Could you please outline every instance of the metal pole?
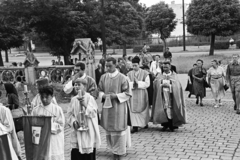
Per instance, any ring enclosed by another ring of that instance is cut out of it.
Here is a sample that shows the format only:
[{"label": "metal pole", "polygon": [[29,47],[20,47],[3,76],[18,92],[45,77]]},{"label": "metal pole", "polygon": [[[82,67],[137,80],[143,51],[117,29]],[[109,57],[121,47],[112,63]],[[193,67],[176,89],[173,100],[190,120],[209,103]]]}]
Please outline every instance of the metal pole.
[{"label": "metal pole", "polygon": [[105,58],[106,56],[106,36],[105,32],[106,34],[105,25],[105,13],[104,4],[104,0],[101,0],[102,4],[101,2],[102,15],[101,26],[102,36],[103,54]]},{"label": "metal pole", "polygon": [[182,4],[183,14],[183,50],[186,51],[185,37],[185,5],[184,0],[182,0]]}]

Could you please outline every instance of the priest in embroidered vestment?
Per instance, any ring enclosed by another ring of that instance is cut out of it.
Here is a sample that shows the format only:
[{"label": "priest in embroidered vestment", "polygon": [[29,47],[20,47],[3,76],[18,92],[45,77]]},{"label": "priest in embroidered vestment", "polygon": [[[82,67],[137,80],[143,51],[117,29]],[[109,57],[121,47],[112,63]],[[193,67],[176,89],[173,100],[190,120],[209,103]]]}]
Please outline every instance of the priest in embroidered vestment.
[{"label": "priest in embroidered vestment", "polygon": [[77,95],[76,91],[74,89],[74,85],[73,85],[75,80],[79,78],[84,79],[87,81],[86,90],[86,92],[90,93],[94,98],[97,98],[97,86],[95,80],[91,77],[85,74],[87,73],[85,73],[86,65],[82,62],[77,62],[79,63],[75,64],[74,71],[74,75],[70,81],[65,84],[64,89],[63,89],[66,94],[72,94],[73,96]]},{"label": "priest in embroidered vestment", "polygon": [[177,74],[171,71],[170,68],[171,66],[170,61],[165,61],[163,64],[163,73],[162,75],[158,75],[154,83],[153,107],[152,115],[154,124],[162,124],[163,128],[162,131],[167,131],[165,130],[170,129],[172,131],[182,125],[186,123],[186,118],[185,101],[183,95],[183,90],[180,82],[177,77]]},{"label": "priest in embroidered vestment", "polygon": [[50,86],[44,86],[39,89],[40,99],[41,97],[41,103],[33,109],[32,114],[34,116],[51,116],[51,135],[50,140],[49,159],[47,160],[64,160],[64,128],[65,120],[63,112],[61,107],[53,103],[52,104],[53,92],[53,88]]},{"label": "priest in embroidered vestment", "polygon": [[[99,96],[102,101],[104,105],[103,106],[101,118],[101,125],[106,131],[106,135],[107,145],[114,155],[113,158],[115,160],[119,160],[122,155],[126,154],[126,147],[131,147],[130,126],[129,128],[130,123],[129,112],[129,100],[131,96],[130,92],[129,83],[127,77],[119,72],[116,68],[116,58],[111,57],[106,60],[106,68],[108,73],[104,74],[101,78],[99,84]],[[105,104],[105,101],[108,102],[108,104]]]},{"label": "priest in embroidered vestment", "polygon": [[130,100],[130,113],[131,123],[133,127],[132,132],[133,133],[137,132],[138,131],[138,127],[143,127],[147,128],[150,117],[149,113],[149,109],[148,94],[147,89],[150,85],[150,81],[149,74],[147,71],[141,69],[139,65],[140,59],[140,58],[136,56],[132,60],[132,62],[133,70],[128,73],[127,76],[129,77],[130,81],[130,88],[132,91],[132,96]]},{"label": "priest in embroidered vestment", "polygon": [[[100,147],[101,142],[100,133],[98,123],[97,111],[98,107],[96,102],[94,98],[90,94],[85,91],[85,88],[87,84],[87,80],[78,78],[75,82],[74,85],[76,92],[82,92],[80,96],[79,94],[75,96],[71,99],[70,107],[69,105],[67,116],[68,118],[68,123],[71,127],[72,128],[71,139],[71,145],[72,149],[71,154],[71,160],[81,159],[82,160],[96,160],[96,149]],[[80,127],[80,124],[84,124],[88,129],[84,131],[79,131]],[[81,118],[85,120],[84,121],[80,121]],[[82,114],[80,113],[83,112]]]}]

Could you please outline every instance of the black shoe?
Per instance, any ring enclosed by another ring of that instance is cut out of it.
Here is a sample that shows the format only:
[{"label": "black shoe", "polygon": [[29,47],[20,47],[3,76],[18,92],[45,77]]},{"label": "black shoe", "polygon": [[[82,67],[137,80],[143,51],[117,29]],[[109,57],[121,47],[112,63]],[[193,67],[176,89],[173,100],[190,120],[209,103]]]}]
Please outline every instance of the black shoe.
[{"label": "black shoe", "polygon": [[138,132],[138,127],[133,127],[133,129],[131,131],[132,134]]},{"label": "black shoe", "polygon": [[200,106],[203,107],[204,106],[203,103],[200,103]]},{"label": "black shoe", "polygon": [[197,98],[196,103],[197,104],[199,104],[199,100]]},{"label": "black shoe", "polygon": [[237,108],[236,104],[235,106],[234,104],[234,110],[238,109]]},{"label": "black shoe", "polygon": [[170,128],[170,131],[173,132],[174,132],[174,128]]},{"label": "black shoe", "polygon": [[191,93],[189,93],[188,98],[191,98]]},{"label": "black shoe", "polygon": [[148,123],[144,128],[144,129],[148,129]]},{"label": "black shoe", "polygon": [[165,131],[169,128],[168,127],[164,127],[160,130],[164,132]]}]

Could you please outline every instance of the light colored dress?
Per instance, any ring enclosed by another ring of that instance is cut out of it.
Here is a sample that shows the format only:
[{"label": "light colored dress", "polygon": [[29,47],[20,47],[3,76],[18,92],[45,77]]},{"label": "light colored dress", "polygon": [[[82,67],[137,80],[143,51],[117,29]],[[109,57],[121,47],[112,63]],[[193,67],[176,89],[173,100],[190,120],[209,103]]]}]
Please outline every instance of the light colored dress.
[{"label": "light colored dress", "polygon": [[224,69],[220,66],[219,65],[216,69],[212,67],[207,71],[207,76],[209,80],[210,77],[210,82],[209,82],[211,87],[212,93],[215,100],[219,100],[223,98],[225,95],[224,85],[225,83],[225,78],[224,80],[225,73]]},{"label": "light colored dress", "polygon": [[50,144],[49,159],[47,160],[64,160],[64,128],[65,120],[62,108],[55,104],[51,103],[47,106],[39,105],[34,108],[33,107],[32,115],[35,116],[50,116],[52,117],[51,121],[51,133]]}]

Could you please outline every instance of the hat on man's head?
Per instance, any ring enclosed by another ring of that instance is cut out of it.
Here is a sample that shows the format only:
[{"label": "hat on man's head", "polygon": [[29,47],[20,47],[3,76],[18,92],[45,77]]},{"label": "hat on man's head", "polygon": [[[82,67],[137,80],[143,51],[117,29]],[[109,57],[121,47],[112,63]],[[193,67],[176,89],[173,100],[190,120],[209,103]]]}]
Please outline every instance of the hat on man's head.
[{"label": "hat on man's head", "polygon": [[38,87],[42,87],[50,85],[49,84],[49,80],[46,78],[41,78],[37,80],[36,83]]},{"label": "hat on man's head", "polygon": [[87,85],[87,80],[82,78],[78,78],[73,82],[76,83],[80,83],[84,85]]},{"label": "hat on man's head", "polygon": [[138,63],[139,65],[140,59],[138,56],[136,56],[132,59],[132,63]]}]

